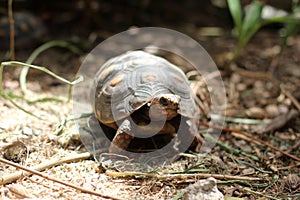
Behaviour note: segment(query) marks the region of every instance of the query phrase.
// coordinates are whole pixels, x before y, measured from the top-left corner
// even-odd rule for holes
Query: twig
[[[83,154],[72,155],[68,157],[65,157],[61,159],[54,159],[45,163],[44,163],[37,165],[31,169],[7,160],[2,158],[0,158],[0,162],[10,165],[23,170],[27,173],[23,173],[22,171],[11,174],[0,178],[0,185],[3,185],[19,179],[23,174],[29,176],[27,175],[34,174],[40,176],[44,178],[61,184],[83,192],[86,193],[104,198],[116,200],[119,200],[119,198],[112,197],[101,194],[95,191],[91,190],[69,183],[65,182],[50,176],[44,174],[38,171],[40,171],[50,167],[62,164],[63,163],[72,162],[85,159],[89,157],[90,157],[90,153],[81,153]]]
[[[269,199],[277,200],[281,200],[280,199],[267,195],[257,192],[247,188],[245,188],[241,189],[245,191],[246,192],[250,192],[248,193],[259,195],[265,197]]]
[[[300,162],[300,158],[290,154],[276,147],[275,147],[267,142],[260,139],[256,137],[252,136],[249,135],[239,130],[229,129],[230,128],[225,128],[215,125],[211,126],[205,123],[202,123],[200,122],[201,125],[217,129],[232,133],[237,133],[238,135],[234,134],[233,135],[237,137],[239,135],[242,137],[250,142],[252,142],[254,141],[261,144],[265,145],[275,151],[280,152],[280,153],[293,159]]]
[[[261,181],[266,179],[254,177],[238,176],[227,175],[217,174],[195,173],[197,174],[166,174],[162,175],[156,174],[147,173],[133,172],[118,172],[111,170],[106,170],[106,175],[113,177],[136,177],[155,178],[165,180],[184,180],[188,179],[205,178],[213,177],[213,178],[225,180],[231,180],[250,181]]]
[[[278,170],[289,170],[290,172],[291,169],[300,167],[300,162],[298,162],[298,163],[283,167],[279,167]]]
[[[10,56],[11,60],[15,60],[15,40],[14,23],[12,7],[13,0],[9,0],[8,3],[8,13],[10,28]]]
[[[298,110],[300,113],[300,104],[296,98],[288,91],[281,85],[281,87],[280,87],[283,94],[284,94],[291,100],[294,105]]]

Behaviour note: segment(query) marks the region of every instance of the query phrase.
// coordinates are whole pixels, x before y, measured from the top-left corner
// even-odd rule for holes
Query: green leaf
[[[235,26],[239,35],[241,34],[242,28],[242,8],[240,2],[240,0],[227,0],[227,1],[231,15],[233,19]]]
[[[246,44],[253,34],[257,31],[261,24],[262,20],[262,13],[263,7],[264,5],[260,2],[256,0],[250,4],[250,6],[249,13],[248,11],[243,22],[242,32],[240,36],[241,41],[242,40],[246,40],[246,42],[241,42]]]
[[[286,21],[285,26],[285,32],[283,36],[283,39],[281,45],[281,49],[286,46],[288,37],[289,37],[294,34],[295,34],[299,27],[300,21],[300,7],[295,7],[293,11],[292,17],[293,15],[294,19],[290,19]]]

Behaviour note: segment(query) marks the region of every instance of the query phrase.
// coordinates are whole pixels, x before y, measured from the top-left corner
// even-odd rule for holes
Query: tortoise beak
[[[178,113],[180,98],[178,95],[170,94],[163,94],[155,97],[151,102],[150,111],[151,119],[154,120],[163,120],[161,119],[169,120],[178,115]]]

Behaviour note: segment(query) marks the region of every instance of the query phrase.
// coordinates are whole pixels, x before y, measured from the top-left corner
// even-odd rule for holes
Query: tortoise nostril
[[[162,97],[162,99],[161,97],[159,101],[161,105],[166,106],[168,105],[168,100],[166,98]]]

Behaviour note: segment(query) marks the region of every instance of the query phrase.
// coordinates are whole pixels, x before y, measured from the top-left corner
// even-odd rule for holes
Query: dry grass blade
[[[262,181],[266,179],[256,177],[236,176],[229,175],[215,174],[198,173],[194,174],[162,174],[164,175],[146,173],[134,172],[118,172],[110,170],[106,170],[106,175],[113,177],[139,177],[152,178],[156,178],[162,180],[181,180],[205,178],[213,177],[213,178],[225,180],[231,180],[250,181]]]
[[[5,93],[1,94],[0,92],[0,96],[1,96],[6,99],[13,105],[24,112],[32,116],[38,118],[36,119],[44,120],[46,120],[42,118],[29,111],[25,109],[19,105],[14,101],[13,100],[10,96]]]
[[[82,53],[78,48],[66,41],[55,40],[46,43],[42,45],[36,49],[34,51],[27,60],[26,63],[28,64],[32,64],[35,59],[43,52],[51,48],[56,47],[64,48],[69,50],[74,53],[78,55],[82,55]],[[19,78],[20,84],[21,89],[24,94],[26,94],[27,90],[26,84],[26,80],[29,69],[29,67],[24,67],[22,70]]]
[[[244,191],[254,194],[265,197],[269,199],[276,200],[280,200],[277,198],[275,198],[269,195],[265,195],[259,192],[257,192],[247,188],[243,188]]]
[[[0,66],[0,94],[4,93],[3,84],[2,82],[3,68],[7,66],[22,67],[24,67],[36,69],[46,73],[51,76],[69,85],[70,85],[68,101],[71,97],[71,87],[75,85],[82,81],[83,81],[83,77],[78,77],[73,81],[69,81],[57,75],[45,67],[28,64],[16,61],[8,61],[6,62],[2,62]]]
[[[16,61],[10,61],[6,62],[2,62],[0,66],[0,96],[1,96],[7,99],[15,106],[26,113],[31,115],[39,119],[43,119],[28,111],[20,106],[15,102],[13,100],[10,96],[11,95],[6,94],[3,87],[3,82],[2,78],[3,74],[3,70],[5,66],[9,66],[22,67],[33,68],[42,71],[59,80],[69,85],[68,98],[68,102],[71,98],[71,94],[72,88],[75,84],[77,84],[83,80],[83,77],[78,77],[73,81],[69,81],[57,75],[48,69],[44,67],[40,66],[32,65]],[[60,100],[58,99],[57,99],[58,101]]]

